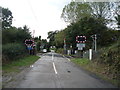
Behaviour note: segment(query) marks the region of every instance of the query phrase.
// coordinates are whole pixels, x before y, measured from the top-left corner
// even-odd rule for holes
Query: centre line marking
[[[69,61],[70,61],[70,59],[65,57],[63,54],[63,57]]]
[[[69,62],[71,60],[67,58]]]
[[[56,71],[55,63],[53,61],[53,66],[55,73],[56,75],[57,73],[57,69]]]

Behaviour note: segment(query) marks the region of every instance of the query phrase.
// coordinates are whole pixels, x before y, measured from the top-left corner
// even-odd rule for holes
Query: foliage
[[[101,22],[102,23],[106,24],[108,21],[109,18],[110,20],[113,14],[111,13],[116,13],[111,10],[115,9],[113,10],[115,11],[116,5],[117,5],[116,3],[108,2],[88,2],[90,3],[86,2],[88,3],[84,2],[86,3],[82,2],[71,2],[70,4],[66,5],[65,6],[63,9],[61,16],[64,20],[65,22],[74,23],[78,22],[81,18],[88,17],[93,17],[99,19]]]
[[[12,27],[8,29],[2,31],[2,42],[3,40],[2,44],[13,43],[24,43],[24,40],[27,39],[31,38],[31,36],[29,30],[30,29],[25,28],[27,29],[23,28],[25,29],[20,28]]]
[[[81,35],[85,35],[87,37],[86,48],[87,49],[91,48],[92,47],[92,43],[93,41],[91,36],[95,34],[97,35],[97,43],[98,47],[103,47],[108,46],[117,41],[118,38],[120,34],[120,32],[116,31],[117,30],[108,29],[105,24],[101,23],[100,23],[99,19],[98,19],[91,17],[85,17],[81,19],[80,20],[80,21],[71,24],[64,29],[58,32],[55,36],[55,38],[54,43],[55,43],[57,47],[62,48],[63,46],[64,39],[65,37],[67,47],[70,48],[71,44],[74,50],[75,48],[76,50],[76,36]]]
[[[37,43],[36,46],[38,52],[40,52],[40,50],[41,42],[39,41],[37,42],[35,43]]]
[[[34,40],[36,44],[36,48],[38,52],[40,52],[40,48],[42,41],[41,40],[41,36],[37,37],[35,37]]]
[[[120,37],[119,39],[116,43],[109,47],[101,49],[100,53],[101,51],[100,57],[96,59],[97,63],[106,65],[106,68],[104,68],[108,70],[105,72],[109,75],[112,75],[112,78],[115,79],[119,79],[119,75],[120,71],[119,66],[120,68],[120,50],[119,52],[120,48]]]
[[[112,18],[112,16],[113,18],[112,13],[115,13],[115,11],[114,12],[111,10],[115,10],[116,6],[117,4],[113,2],[93,2],[89,3],[89,4],[92,9],[92,12],[91,12],[93,16],[94,17],[102,20],[100,21],[104,23],[104,24],[108,22],[105,20],[108,20]]]
[[[117,86],[120,86],[119,74],[116,76],[115,72],[114,74],[114,69],[109,67],[108,66],[103,64],[99,64],[93,61],[91,61],[87,59],[83,58],[83,59],[78,58],[75,58],[71,59],[71,61],[78,65],[80,65],[81,68],[82,66],[82,68],[95,74],[99,77],[103,79],[104,80],[108,81]],[[117,78],[114,78],[115,77]]]
[[[66,5],[63,9],[61,16],[64,20],[65,22],[74,23],[78,21],[82,18],[86,17],[91,16],[91,12],[90,14],[91,10],[91,7],[87,4],[89,3],[83,3],[73,2],[69,3],[71,4]]]
[[[55,35],[55,42],[60,44],[57,45],[62,46],[63,44],[64,37],[66,39],[66,43],[68,48],[72,45],[72,46],[75,50],[76,44],[76,36],[80,35],[84,35],[88,38],[87,39],[86,45],[87,49],[91,47],[92,41],[91,35],[97,34],[98,36],[99,34],[98,41],[102,38],[99,37],[102,36],[103,33],[106,32],[107,28],[105,25],[101,24],[100,24],[98,19],[95,19],[91,17],[84,17],[86,18],[82,18],[79,22],[73,23],[66,28]],[[99,43],[101,43],[100,41]]]
[[[7,8],[2,8],[2,27],[3,29],[10,28],[12,23],[12,17],[13,19],[12,12]]]
[[[117,16],[115,16],[115,20],[116,19],[119,30],[120,30],[120,1],[117,6],[116,11]]]
[[[49,45],[51,46],[55,46],[55,41],[54,43],[55,39],[55,33],[56,35],[58,31],[57,30],[55,31],[50,31],[49,30],[47,39],[49,39]]]
[[[99,45],[98,46],[102,47],[109,46],[115,43],[115,41],[116,43],[120,35],[120,32],[116,30],[111,30],[107,29],[109,30],[105,31],[102,33],[101,34],[100,39],[99,37],[97,41]]]
[[[115,18],[117,21],[118,28],[120,29],[120,15],[118,13],[117,16]]]
[[[3,45],[2,48],[3,64],[4,63],[8,61],[9,62],[13,60],[18,59],[22,57],[27,55],[28,53],[24,44],[13,43],[9,43],[10,44]]]
[[[64,31],[59,31],[55,36],[55,44],[57,48],[62,48],[64,43],[65,33]]]
[[[63,48],[59,48],[55,50],[57,51],[55,52],[62,54],[63,54],[64,49]]]

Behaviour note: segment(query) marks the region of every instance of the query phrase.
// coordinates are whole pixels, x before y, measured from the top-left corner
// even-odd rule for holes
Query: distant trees
[[[2,31],[2,42],[3,40],[2,44],[13,43],[24,43],[24,40],[28,38],[28,39],[31,38],[31,33],[30,35],[29,28],[28,30],[26,25],[26,29],[24,28],[20,28],[12,27],[8,29]]]
[[[55,44],[54,40],[55,42],[55,33],[56,35],[58,31],[57,30],[55,31],[50,31],[49,30],[47,39],[49,39],[49,44],[50,46],[54,46]]]
[[[55,33],[55,46],[58,48],[63,48],[63,46],[64,40],[66,36],[64,31],[58,31],[56,35]]]
[[[93,17],[99,19],[100,22],[101,20],[101,23],[106,23],[108,20],[109,18],[110,20],[113,14],[112,15],[113,11],[111,10],[116,8],[115,4],[116,5],[115,3],[109,2],[88,2],[90,3],[86,2],[88,3],[80,2],[71,2],[70,4],[66,5],[63,9],[61,16],[64,20],[65,22],[74,23],[78,21],[82,18],[87,17]]]
[[[63,18],[65,22],[72,23],[74,23],[78,21],[82,18],[84,17],[91,16],[91,10],[92,10],[88,3],[83,3],[79,2],[81,3],[75,2],[71,2],[70,4],[66,5],[63,9],[61,16],[61,18]]]
[[[13,15],[12,17],[12,12],[7,8],[2,8],[2,29],[6,29],[11,27],[12,23]]]

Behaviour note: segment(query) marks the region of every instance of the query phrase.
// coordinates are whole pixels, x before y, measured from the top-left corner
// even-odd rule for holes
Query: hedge
[[[10,61],[15,60],[27,55],[28,53],[24,44],[12,43],[8,43],[10,44],[3,45],[2,48],[2,57],[3,63],[7,61]]]

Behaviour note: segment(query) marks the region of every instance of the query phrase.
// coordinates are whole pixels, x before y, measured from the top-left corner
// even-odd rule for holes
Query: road
[[[31,66],[32,69],[26,74],[25,78],[20,84],[17,88],[114,88],[114,86],[100,79],[94,75],[83,70],[77,66],[68,59],[59,54],[50,52],[43,55],[42,56],[40,59]]]

